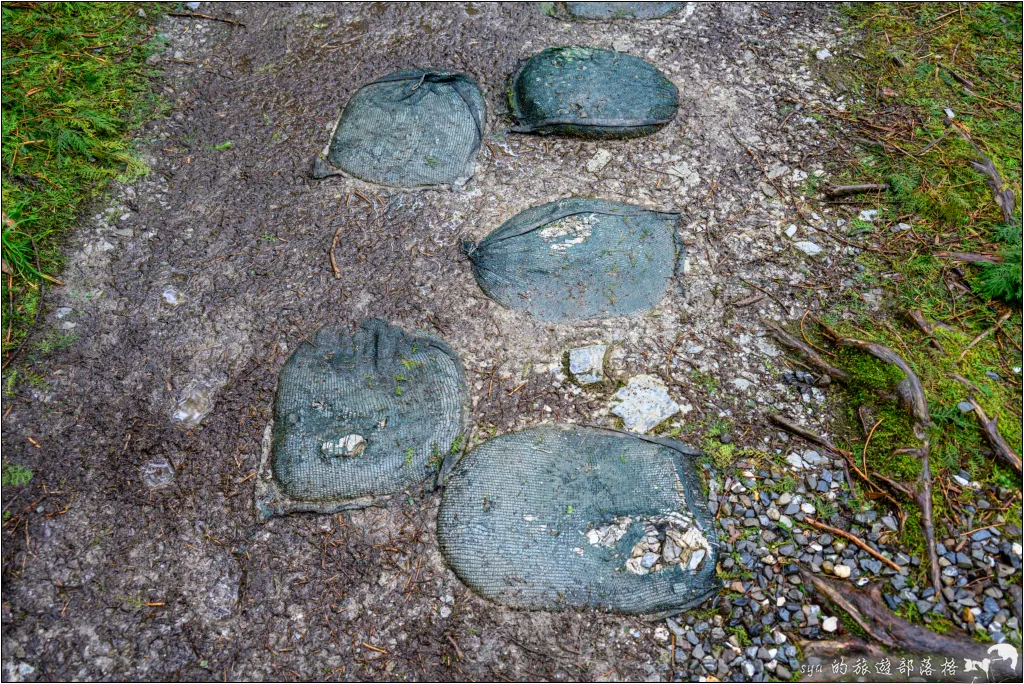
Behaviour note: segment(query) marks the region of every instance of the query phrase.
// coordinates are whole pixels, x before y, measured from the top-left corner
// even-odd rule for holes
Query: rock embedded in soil
[[[517,214],[478,243],[466,242],[462,248],[472,263],[474,277],[485,294],[511,310],[526,312],[539,320],[561,322],[636,315],[655,307],[667,293],[677,289],[677,267],[686,252],[676,239],[675,227],[680,215],[612,201],[573,197],[533,207]]]
[[[275,402],[271,450],[272,480],[261,480],[267,489],[256,498],[262,518],[295,510],[329,512],[363,506],[425,480],[440,467],[440,456],[447,455],[463,427],[466,387],[461,364],[455,352],[439,338],[423,334],[409,334],[379,319],[366,319],[351,333],[342,328],[326,327],[317,332],[314,340],[301,343],[281,370]]]
[[[604,361],[607,350],[607,345],[593,345],[589,346],[571,349],[569,353],[569,370],[575,380],[581,385],[588,385],[602,382],[604,378]]]
[[[365,181],[398,187],[415,187],[439,185],[463,185],[474,175],[476,154],[481,144],[486,116],[486,105],[479,87],[468,75],[442,70],[408,69],[383,76],[361,87],[346,104],[324,155],[314,161],[313,177],[320,178],[336,174],[338,170]]]
[[[646,433],[679,412],[679,405],[670,397],[666,386],[659,378],[649,375],[639,375],[631,379],[612,396],[612,402],[619,402],[611,409],[614,414],[622,418],[625,429],[632,432]]]
[[[442,552],[457,575],[475,591],[506,606],[549,610],[567,607],[600,607],[623,614],[644,614],[693,606],[719,590],[715,572],[719,548],[692,452],[677,443],[645,438],[611,430],[550,424],[490,439],[469,453],[454,471],[443,492],[436,525]]]
[[[552,9],[544,11],[557,15],[563,13],[572,18],[594,20],[655,19],[668,16],[676,12],[687,3],[679,2],[559,2],[550,4]]]

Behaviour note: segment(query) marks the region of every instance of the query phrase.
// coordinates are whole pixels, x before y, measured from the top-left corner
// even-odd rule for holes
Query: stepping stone
[[[640,375],[630,379],[626,386],[621,388],[612,396],[612,401],[621,402],[612,408],[612,413],[622,418],[625,429],[631,432],[646,433],[680,411],[680,407],[671,398],[664,383],[653,375]]]
[[[387,75],[360,88],[347,103],[325,152],[314,160],[312,176],[316,178],[347,174],[369,182],[398,187],[417,187],[439,185],[461,185],[474,175],[476,154],[481,143],[485,120],[485,101],[477,84],[465,74],[443,71],[406,70]]]
[[[680,102],[677,87],[655,67],[642,59],[618,52],[587,47],[556,47],[547,49],[527,60],[514,77],[510,93],[512,115],[516,122],[513,132],[552,133],[597,138],[627,138],[652,134],[675,118]]]
[[[633,19],[652,19],[665,17],[675,12],[687,3],[681,2],[556,2],[554,3],[542,3],[544,12],[552,16],[596,20]]]
[[[303,342],[285,364],[279,377],[272,432],[266,441],[263,472],[257,491],[257,508],[262,518],[297,511],[330,512],[373,505],[377,500],[398,493],[435,475],[463,427],[463,416],[468,395],[462,367],[455,352],[442,341],[426,334],[409,334],[380,320],[366,319],[352,334],[338,327],[325,327],[316,334],[313,343]]]
[[[607,349],[607,345],[594,345],[585,347],[571,349],[569,353],[569,370],[576,382],[581,385],[588,385],[602,382],[604,378],[603,367]]]
[[[683,263],[684,247],[676,240],[675,227],[679,214],[650,211],[637,206],[602,200],[572,198],[528,209],[509,220],[479,243],[465,243],[464,251],[473,263],[474,277],[484,293],[509,309],[524,311],[544,321],[584,320],[637,314],[654,307],[671,287],[676,287],[677,265]]]
[[[492,439],[477,447],[455,468],[443,492],[437,524],[441,552],[460,579],[477,593],[510,607],[549,610],[590,607],[626,614],[650,614],[693,607],[716,593],[721,584],[714,573],[718,557],[718,542],[691,450],[674,441],[639,437],[611,430],[563,425],[546,425]]]

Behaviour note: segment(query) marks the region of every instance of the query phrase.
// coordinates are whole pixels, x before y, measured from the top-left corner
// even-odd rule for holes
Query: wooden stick
[[[1012,312],[1007,312],[998,320],[996,324],[980,334],[966,347],[957,359],[957,363],[963,360],[967,353],[974,347],[994,331],[998,327],[1010,317]]]
[[[898,572],[901,572],[902,568],[892,560],[871,548],[868,544],[855,535],[839,528],[836,528],[811,518],[805,518],[804,522],[830,533],[844,538],[850,541],[877,559],[885,563]]]
[[[788,421],[778,414],[769,414],[768,419],[780,427],[793,434],[797,435],[810,442],[823,447],[837,454],[845,456],[851,455],[851,452],[841,449],[837,447],[829,441]]]
[[[833,187],[826,192],[830,197],[839,197],[866,193],[871,192],[880,192],[888,190],[890,186],[887,184],[858,184]]]

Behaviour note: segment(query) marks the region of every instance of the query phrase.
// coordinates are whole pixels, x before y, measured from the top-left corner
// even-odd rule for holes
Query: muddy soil
[[[446,567],[433,535],[438,493],[414,490],[381,508],[330,516],[300,515],[258,522],[252,494],[279,370],[290,352],[321,325],[353,323],[368,315],[440,334],[459,352],[470,378],[475,438],[554,420],[612,425],[607,403],[615,384],[581,391],[561,376],[563,353],[573,345],[612,344],[611,369],[618,380],[646,372],[663,377],[685,412],[672,422],[695,440],[716,420],[732,421],[737,442],[769,448],[779,438],[760,417],[766,408],[785,408],[814,422],[824,409],[819,391],[785,386],[774,374],[782,360],[759,324],[819,309],[842,291],[841,243],[824,234],[837,220],[800,207],[800,188],[822,170],[835,142],[790,100],[843,105],[817,78],[818,52],[842,38],[827,6],[695,3],[665,20],[573,23],[552,19],[528,3],[217,4],[199,10],[236,23],[170,17],[160,27],[168,48],[152,63],[164,73],[156,86],[173,106],[166,117],[144,128],[140,145],[153,173],[133,186],[115,189],[112,205],[85,219],[67,249],[66,285],[47,293],[47,310],[36,336],[73,333],[71,347],[25,363],[42,377],[4,399],[3,456],[35,470],[33,483],[19,492],[3,535],[3,659],[32,679],[274,679],[565,680],[672,679],[672,649],[653,623],[594,612],[549,614],[511,611],[474,596]],[[684,214],[679,228],[688,252],[684,285],[645,317],[550,326],[501,308],[479,292],[459,244],[479,239],[521,210],[570,195],[602,197]],[[313,181],[308,173],[346,101],[362,82],[410,66],[457,69],[474,77],[487,95],[487,127],[474,178],[461,190],[398,191],[341,178]],[[675,81],[682,99],[677,120],[647,139],[597,142],[507,133],[506,80],[520,61],[548,46],[569,44],[616,49],[648,59]],[[611,160],[594,172],[587,166],[603,148]],[[794,246],[800,240],[823,248],[812,256]]]

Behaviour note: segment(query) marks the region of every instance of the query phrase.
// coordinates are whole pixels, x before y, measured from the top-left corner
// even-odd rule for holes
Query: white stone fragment
[[[814,242],[806,241],[796,241],[794,246],[810,256],[814,256],[822,252],[822,247]]]
[[[597,173],[604,169],[612,159],[612,153],[606,149],[600,148],[586,165],[587,170],[592,173]]]
[[[571,349],[569,353],[569,371],[580,385],[587,385],[601,382],[604,378],[603,371],[604,360],[607,349],[607,345],[593,345],[585,347]]]
[[[633,378],[613,395],[612,400],[620,402],[612,408],[612,413],[622,418],[626,430],[641,433],[649,431],[670,417],[679,412],[679,406],[671,398],[664,383],[656,377],[649,375],[640,375]]]

